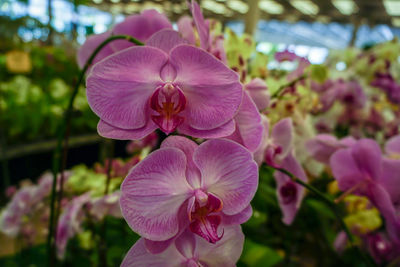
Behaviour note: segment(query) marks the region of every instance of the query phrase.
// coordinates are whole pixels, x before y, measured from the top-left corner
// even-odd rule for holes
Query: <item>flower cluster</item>
[[[62,186],[59,177],[54,235],[48,238],[54,241],[58,258],[71,266],[67,251],[78,245],[95,266],[98,259],[109,265],[122,262],[122,266],[234,266],[238,262],[246,266],[274,265],[283,258],[298,265],[307,265],[316,261],[308,256],[318,257],[318,265],[360,265],[359,250],[346,250],[346,257],[339,258],[351,243],[370,255],[377,264],[397,265],[400,251],[400,115],[399,102],[400,44],[397,40],[377,45],[367,50],[351,48],[339,52],[331,51],[324,64],[317,65],[287,49],[266,54],[257,51],[255,41],[247,33],[240,36],[216,21],[205,19],[198,4],[192,0],[187,6],[192,15],[179,18],[175,27],[164,15],[152,9],[130,16],[103,34],[90,36],[78,51],[78,65],[86,70],[89,58],[94,59],[86,74],[86,96],[99,134],[106,138],[129,141],[126,149],[129,159],[110,158],[94,165],[93,169],[80,165],[65,173]],[[37,182],[9,188],[5,192],[10,201],[0,215],[0,231],[21,240],[32,246],[44,241],[48,223],[52,175],[46,174]],[[65,98],[66,91],[49,90],[56,99]],[[84,107],[88,104],[79,97],[73,107]],[[136,241],[128,252],[129,242],[121,245],[120,240]],[[332,253],[332,244],[338,253]]]
[[[99,44],[112,35],[128,34],[144,43],[143,47],[119,40],[110,43],[97,55],[86,80],[88,102],[93,111],[99,118],[98,133],[107,138],[132,141],[130,149],[157,143],[154,131],[158,130],[168,136],[160,146],[129,171],[121,186],[120,204],[122,215],[132,230],[142,236],[124,258],[122,266],[234,266],[240,255],[244,239],[240,226],[252,216],[251,201],[257,192],[259,168],[268,166],[275,170],[273,176],[278,204],[282,212],[282,223],[289,225],[293,223],[304,199],[309,176],[318,177],[329,166],[341,192],[345,192],[337,201],[350,199],[355,195],[365,197],[370,205],[363,210],[353,209],[344,221],[348,226],[366,216],[377,218],[372,224],[357,224],[351,232],[364,236],[371,255],[390,261],[389,252],[382,256],[376,241],[387,244],[385,250],[396,247],[399,241],[400,225],[398,214],[398,161],[392,154],[398,153],[398,137],[389,140],[384,157],[377,142],[362,137],[378,135],[380,126],[396,122],[393,116],[384,119],[379,112],[379,103],[397,103],[397,85],[386,64],[382,65],[379,58],[388,56],[387,52],[379,52],[380,56],[362,54],[351,61],[360,62],[367,59],[376,66],[362,83],[353,76],[361,74],[357,66],[348,65],[354,75],[347,77],[333,75],[334,79],[328,77],[328,66],[316,65],[290,51],[277,52],[274,59],[280,67],[288,62],[295,67],[288,73],[277,70],[269,72],[266,67],[269,58],[254,52],[255,44],[250,36],[237,37],[231,30],[222,35],[218,23],[204,19],[198,4],[194,0],[188,5],[193,18],[186,16],[177,21],[178,31],[174,30],[165,16],[155,11],[147,11],[129,17],[106,33],[89,38],[79,51],[79,60],[81,67]],[[108,164],[126,173],[130,166],[113,162]],[[397,135],[398,128],[394,124],[393,130],[385,133],[385,137]],[[335,245],[338,249],[345,239],[340,232]],[[384,94],[376,93],[372,87],[382,88]],[[340,139],[325,132],[334,132],[339,136],[347,136]],[[382,230],[381,214],[385,222],[385,234]],[[394,107],[388,112],[392,115],[398,112]]]
[[[319,135],[309,141],[308,144],[309,152],[318,160],[330,166],[339,188],[344,193],[337,199],[343,199],[351,194],[366,197],[369,202],[378,210],[385,220],[385,232],[373,233],[378,227],[371,227],[362,228],[362,220],[357,220],[357,223],[351,228],[353,232],[364,238],[368,244],[370,252],[378,262],[387,262],[394,259],[399,251],[400,243],[400,218],[399,214],[400,202],[399,188],[400,180],[400,135],[392,137],[386,142],[383,154],[377,142],[372,139],[364,139],[356,140],[350,137],[339,140],[332,136],[328,135]],[[368,214],[370,227],[372,223],[372,213]],[[378,241],[385,245],[379,246]],[[382,237],[387,234],[388,237]]]

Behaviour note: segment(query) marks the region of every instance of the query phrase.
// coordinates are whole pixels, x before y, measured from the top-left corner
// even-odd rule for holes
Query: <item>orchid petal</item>
[[[301,204],[305,192],[302,186],[292,181],[290,177],[280,171],[276,171],[274,175],[277,185],[277,192],[279,204],[283,214],[282,220],[285,224],[290,225],[293,221]],[[288,171],[304,182],[307,182],[307,178],[305,173],[302,167],[292,154],[289,154],[283,161],[281,167],[282,168]],[[290,194],[289,199],[283,191],[287,186],[290,186]]]
[[[235,123],[233,119],[222,125],[222,126],[213,129],[205,130],[200,130],[193,128],[189,126],[184,123],[182,125],[178,126],[178,131],[183,134],[199,138],[215,138],[224,137],[232,134],[235,130]]]
[[[195,163],[200,170],[202,177],[203,187],[207,188],[207,191],[214,194],[222,200],[224,206],[222,211],[227,215],[233,215],[245,209],[249,204],[255,193],[258,183],[258,168],[249,151],[242,146],[232,141],[220,139],[218,140],[210,140],[201,144],[195,152],[193,158]]]
[[[154,255],[148,252],[145,245],[145,240],[141,237],[131,248],[128,252],[120,266],[123,267],[133,267],[131,266],[140,267],[180,267],[185,262],[185,258],[178,252],[174,246],[170,246],[167,250],[160,254]]]
[[[329,164],[329,160],[331,156],[340,146],[338,140],[334,136],[326,134],[320,134],[307,141],[306,146],[306,148],[309,154],[315,159],[320,162],[327,164]]]
[[[371,201],[378,209],[386,221],[386,227],[388,232],[391,239],[397,242],[400,242],[400,218],[396,215],[396,211],[392,202],[389,194],[384,187],[377,183],[368,183],[367,189],[368,193],[367,192],[368,196]]]
[[[111,56],[95,65],[87,79],[87,95],[89,104],[94,112],[104,121],[116,127],[126,129],[135,129],[142,128],[149,119],[148,100],[153,92],[156,88],[157,84],[161,82],[160,75],[160,69],[167,61],[167,55],[159,49],[148,47],[132,47]]]
[[[162,50],[166,53],[169,54],[170,50],[174,48],[176,46],[182,44],[186,44],[187,42],[186,40],[182,38],[178,32],[171,29],[164,29],[159,31],[154,34],[147,40],[146,45],[158,48]]]
[[[184,93],[187,100],[187,106],[184,112],[185,114],[186,124],[193,128],[200,130],[212,129],[223,125],[233,118],[238,109],[242,99],[242,86],[239,81],[237,74],[210,54],[198,48],[187,45],[181,45],[174,48],[170,54],[170,61],[177,70],[177,76],[175,82],[181,89]]]
[[[379,180],[378,181],[385,189],[389,194],[392,201],[394,205],[398,206],[399,205],[400,207],[400,160],[394,159],[388,159],[384,158],[382,162],[382,174]]]
[[[263,114],[261,114],[262,124],[264,129],[263,134],[262,141],[260,145],[253,155],[254,159],[258,165],[260,167],[264,159],[265,153],[265,151],[268,145],[269,125],[269,121],[267,117]]]
[[[166,148],[171,147],[179,149],[185,153],[187,162],[186,173],[186,177],[190,185],[194,188],[200,188],[200,172],[195,164],[193,160],[193,155],[198,146],[195,142],[187,138],[180,136],[170,136],[161,143],[161,148]]]
[[[136,140],[144,138],[158,128],[158,126],[151,120],[147,121],[146,125],[144,127],[136,129],[122,129],[111,125],[102,120],[100,120],[97,126],[97,128],[99,135],[108,138],[122,140]]]
[[[190,259],[195,255],[196,245],[196,238],[194,234],[190,231],[188,229],[185,231],[176,239],[175,244],[176,248],[185,258]]]
[[[179,229],[179,211],[188,197],[189,199],[191,190],[186,180],[185,174],[186,164],[186,159],[185,155],[181,150],[174,148],[162,148],[152,153],[134,167],[128,175],[121,186],[122,196],[120,202],[122,212],[124,217],[132,229],[143,237],[155,241],[163,241],[172,237],[178,233]]]
[[[255,78],[247,84],[246,83],[245,88],[256,105],[259,110],[263,110],[267,108],[269,104],[270,99],[270,95],[267,87],[265,81],[259,78]]]
[[[400,157],[400,135],[398,135],[393,137],[392,137],[388,140],[387,141],[385,145],[385,151],[389,156],[392,155],[396,155]]]
[[[223,224],[226,225],[237,225],[242,224],[249,220],[252,215],[253,211],[251,205],[249,205],[242,211],[234,215],[230,216],[223,214],[222,221]]]
[[[87,62],[91,55],[101,43],[111,36],[111,32],[109,31],[101,34],[93,35],[89,36],[86,40],[84,44],[79,48],[77,56],[78,65],[82,69]],[[96,63],[102,59],[114,53],[114,51],[111,47],[109,43],[99,51],[93,60],[92,64]]]
[[[250,152],[254,152],[260,145],[262,140],[264,128],[262,124],[261,116],[256,107],[254,103],[251,99],[247,92],[244,92],[242,102],[238,112],[235,117],[236,126],[236,130],[232,135],[227,138],[237,142],[245,146]]]
[[[172,29],[172,26],[167,17],[155,10],[145,10],[139,15],[131,15],[124,19],[124,21],[114,26],[113,33],[115,35],[129,35],[142,42],[146,42],[147,39],[153,34],[163,29]],[[133,44],[127,41],[123,40],[117,40],[112,43],[112,47],[117,51],[123,50],[133,45]]]
[[[235,226],[224,227],[224,235],[222,239],[214,245],[212,245],[208,242],[202,238],[197,238],[197,246],[196,250],[199,255],[199,260],[203,265],[208,266],[219,266],[234,267],[240,256],[242,252],[244,240],[244,236],[239,225],[233,225]]]
[[[174,241],[176,237],[175,236],[171,238],[164,241],[153,241],[148,239],[144,239],[145,244],[146,248],[150,253],[154,254],[158,254],[164,252]]]
[[[360,171],[369,176],[369,178],[376,180],[381,176],[382,169],[381,164],[382,155],[381,154],[381,150],[378,144],[374,140],[368,139],[360,139],[355,145],[351,147],[352,155]]]
[[[331,156],[330,161],[330,165],[332,169],[333,175],[338,182],[339,189],[344,192],[352,188],[364,180],[365,176],[360,171],[357,164],[352,155],[350,147],[346,149],[341,149],[337,151]]]
[[[191,0],[191,10],[193,18],[194,23],[195,23],[200,40],[200,47],[206,50],[209,48],[209,28],[205,21],[199,5],[198,4],[195,0]]]
[[[286,157],[291,149],[292,144],[293,140],[293,124],[291,118],[285,118],[276,123],[273,128],[271,134],[271,140],[272,138],[274,144],[280,146],[282,150],[280,154],[278,155],[279,159],[280,160],[281,160]]]
[[[192,23],[192,18],[191,18],[188,16],[182,16],[177,22],[178,29],[184,39],[186,39],[189,43],[194,45],[196,41],[196,38],[194,32],[194,27]]]

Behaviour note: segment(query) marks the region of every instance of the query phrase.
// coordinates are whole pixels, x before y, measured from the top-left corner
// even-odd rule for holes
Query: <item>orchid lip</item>
[[[179,125],[183,123],[184,117],[177,115],[185,109],[186,105],[186,99],[183,93],[179,87],[169,82],[167,82],[162,85],[158,87],[151,97],[150,100],[150,107],[160,115],[153,115],[152,120],[159,126],[161,130],[167,134],[173,132]]]
[[[294,202],[295,201],[296,201],[297,194],[297,190],[296,186],[292,181],[291,183],[290,181],[280,188],[279,192],[282,198],[284,204],[289,204]]]
[[[224,232],[219,236],[217,232],[218,228],[223,218],[217,213],[222,210],[223,206],[222,201],[217,197],[209,193],[207,194],[198,188],[195,192],[195,205],[193,209],[189,215],[190,225],[190,230],[194,233],[202,237],[209,242],[213,244],[220,240],[223,236]]]

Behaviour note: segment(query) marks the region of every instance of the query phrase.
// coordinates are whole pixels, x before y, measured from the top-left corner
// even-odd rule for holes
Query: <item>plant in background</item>
[[[123,244],[113,264],[128,266],[270,266],[277,263],[319,266],[352,265],[397,264],[400,244],[399,187],[400,182],[399,109],[397,105],[398,81],[396,52],[400,44],[396,40],[364,51],[350,49],[330,57],[324,65],[316,65],[288,50],[265,56],[255,51],[255,43],[250,36],[239,36],[227,29],[223,35],[218,23],[204,18],[197,3],[193,1],[188,5],[193,17],[183,17],[178,22],[178,31],[173,30],[171,24],[165,16],[153,10],[129,17],[104,34],[89,37],[77,54],[82,77],[86,73],[86,94],[90,107],[100,119],[97,128],[99,134],[108,138],[130,140],[127,150],[133,156],[128,159],[109,159],[91,169],[78,165],[64,182],[60,204],[61,215],[55,231],[50,233],[50,243],[54,240],[59,258],[69,259],[68,245],[79,239],[81,250],[95,251],[93,243],[99,243],[97,262],[110,264],[111,250],[104,253],[105,242],[111,227],[106,217],[124,218],[123,227],[127,225],[142,237],[133,244]],[[2,214],[2,230],[15,235],[32,236],[32,227],[21,218],[37,211],[31,199],[40,187],[40,185],[8,190],[13,199]],[[68,91],[64,82],[55,79],[51,84],[51,98],[61,103]],[[84,92],[78,92],[78,83],[65,118],[66,123],[73,107],[85,109]],[[19,91],[15,101],[40,101],[40,89]],[[268,71],[266,63],[275,59],[277,69]],[[346,70],[338,71],[335,67],[338,61],[346,62]],[[13,102],[0,102],[0,108],[9,109]],[[50,191],[39,202],[48,204]],[[6,94],[15,94],[15,90],[1,89]],[[54,104],[52,112],[59,112]]]

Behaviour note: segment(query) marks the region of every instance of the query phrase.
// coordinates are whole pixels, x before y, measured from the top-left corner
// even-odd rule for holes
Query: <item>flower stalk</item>
[[[61,162],[66,162],[67,155],[68,133],[67,129],[71,118],[73,108],[73,104],[82,82],[89,67],[98,53],[109,43],[116,40],[126,40],[137,45],[143,45],[143,43],[130,36],[120,35],[116,35],[110,37],[100,44],[91,55],[84,67],[80,72],[78,80],[70,97],[70,100],[62,121],[58,128],[57,145],[53,157],[52,169],[53,177],[50,205],[50,216],[48,228],[47,249],[49,264],[49,266],[55,266],[55,228],[57,224],[56,204],[57,184],[57,176],[64,164]],[[64,154],[62,152],[64,146]]]

